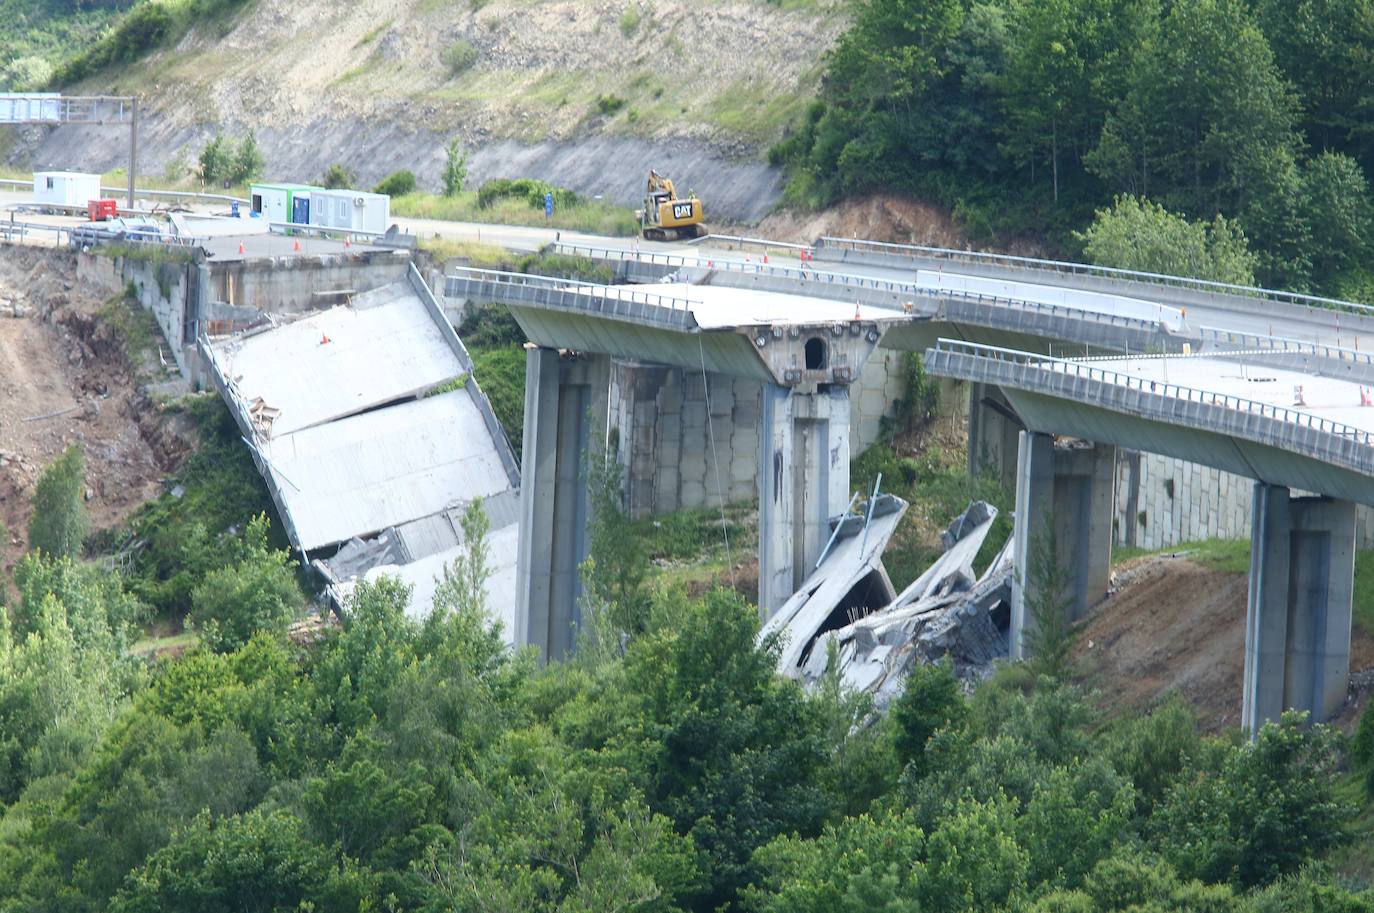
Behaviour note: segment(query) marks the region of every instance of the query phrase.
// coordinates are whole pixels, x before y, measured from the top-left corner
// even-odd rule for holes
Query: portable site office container
[[[322,228],[379,233],[385,233],[389,227],[390,217],[389,207],[390,199],[389,195],[342,189],[311,191],[310,225]]]
[[[271,223],[292,223],[310,225],[310,206],[312,194],[324,189],[310,185],[288,184],[251,184],[250,189],[251,210]]]
[[[102,177],[98,174],[93,174],[54,171],[52,172],[33,172],[34,203],[86,208],[88,201],[101,198],[100,182]]]

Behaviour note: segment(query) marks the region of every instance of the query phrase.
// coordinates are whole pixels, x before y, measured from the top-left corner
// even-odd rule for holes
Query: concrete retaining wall
[[[194,298],[193,291],[197,279],[195,263],[181,260],[167,260],[159,261],[122,257],[113,258],[92,253],[81,253],[78,258],[77,278],[85,285],[99,289],[104,294],[112,296],[123,293],[132,282],[141,306],[153,313],[173,357],[183,377],[193,380],[196,359],[193,339],[187,340],[186,302]]]

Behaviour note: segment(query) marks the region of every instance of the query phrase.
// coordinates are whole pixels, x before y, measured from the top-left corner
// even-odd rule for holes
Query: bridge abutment
[[[535,645],[545,659],[558,659],[572,651],[581,587],[579,566],[586,556],[587,490],[581,464],[591,430],[590,412],[599,401],[603,410],[609,360],[604,357],[563,357],[557,349],[527,348],[520,526],[515,637],[516,645]]]
[[[1028,630],[1035,622],[1033,616],[1039,587],[1048,584],[1034,570],[1045,536],[1053,537],[1055,562],[1060,570],[1069,622],[1077,620],[1106,595],[1109,586],[1114,512],[1115,446],[1101,444],[1056,446],[1052,435],[1021,430],[1018,440],[1014,550],[1014,575],[1009,647],[1012,658],[1019,659],[1026,655]]]
[[[836,384],[817,386],[813,392],[773,385],[765,385],[762,397],[759,484],[759,610],[766,617],[781,608],[808,575],[828,541],[831,531],[827,520],[843,512],[849,502],[850,418],[849,386]]]
[[[1321,497],[1292,497],[1288,488],[1256,482],[1253,495],[1250,578],[1247,610],[1242,725],[1251,733],[1289,708],[1310,712],[1312,721],[1325,721],[1338,712],[1346,696],[1349,672],[1355,541],[1355,511],[1353,503]]]

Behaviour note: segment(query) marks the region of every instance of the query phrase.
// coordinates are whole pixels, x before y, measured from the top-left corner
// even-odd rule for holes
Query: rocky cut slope
[[[445,142],[457,136],[470,152],[470,178],[531,175],[627,204],[639,202],[644,171],[653,166],[707,196],[713,213],[735,220],[756,221],[776,202],[780,181],[762,153],[806,103],[819,79],[822,57],[845,25],[843,0],[688,2],[684,0],[458,0],[362,0],[344,5],[328,0],[258,0],[227,22],[195,28],[178,43],[120,71],[97,75],[76,88],[92,92],[136,93],[146,101],[142,172],[176,171],[218,130],[232,135],[255,129],[272,177],[309,180],[334,161],[348,165],[366,184],[397,168],[412,168],[425,186],[437,187]],[[66,129],[30,135],[10,152],[12,164],[89,169],[119,167],[124,161],[123,139],[111,131]]]

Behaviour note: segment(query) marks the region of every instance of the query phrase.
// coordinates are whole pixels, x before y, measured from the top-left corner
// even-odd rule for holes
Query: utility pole
[[[137,161],[138,137],[138,97],[130,97],[130,146],[128,180],[128,191],[127,208],[132,211],[135,207],[135,184]]]

